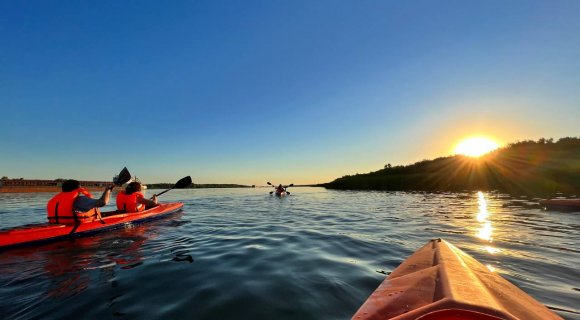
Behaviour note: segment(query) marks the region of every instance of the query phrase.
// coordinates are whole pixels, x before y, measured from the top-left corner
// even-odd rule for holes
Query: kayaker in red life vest
[[[53,197],[47,204],[47,216],[50,223],[71,224],[91,220],[100,214],[97,210],[93,210],[104,206],[109,202],[111,190],[114,188],[114,183],[106,187],[100,199],[94,199],[90,193],[84,188],[82,188],[80,182],[76,180],[70,179],[64,181],[61,187],[62,192]]]
[[[280,184],[277,188],[276,186],[276,193],[278,194],[282,194],[280,193],[285,192],[285,188]]]
[[[158,202],[155,194],[151,200],[145,198],[141,191],[141,184],[138,182],[132,182],[127,185],[126,190],[118,193],[116,198],[117,210],[124,211],[130,213],[139,212],[156,206]]]

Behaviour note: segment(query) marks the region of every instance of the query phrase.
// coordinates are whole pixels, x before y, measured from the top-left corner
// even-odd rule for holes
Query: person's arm
[[[157,196],[155,194],[151,200],[150,200],[143,197],[138,197],[137,200],[138,203],[143,204],[147,207],[152,207],[156,206],[158,202],[157,200]]]
[[[96,203],[96,207],[102,207],[106,205],[109,201],[111,192],[115,185],[113,184],[109,185],[111,186],[106,187],[100,199],[98,199]]]

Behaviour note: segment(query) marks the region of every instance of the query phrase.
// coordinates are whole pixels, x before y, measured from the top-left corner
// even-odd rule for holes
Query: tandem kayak
[[[540,200],[539,203],[543,206],[547,208],[561,208],[575,210],[580,210],[580,199],[550,199],[548,200]]]
[[[499,319],[520,320],[539,320],[562,319],[542,304],[500,276],[490,271],[475,259],[451,244],[441,239],[433,239],[406,260],[402,262],[370,296],[351,319],[360,320],[384,320],[388,319],[405,320],[415,319],[426,320],[438,320],[442,319],[457,320],[495,320]]]
[[[183,203],[175,202],[177,203],[165,203],[139,213],[132,213],[102,212],[103,222],[99,220],[81,224],[76,227],[74,225],[52,224],[47,223],[39,224],[35,224],[4,230],[0,230],[0,250],[13,247],[34,244],[73,237],[79,237],[116,228],[120,228],[129,225],[143,222],[160,218],[178,211],[183,207]]]

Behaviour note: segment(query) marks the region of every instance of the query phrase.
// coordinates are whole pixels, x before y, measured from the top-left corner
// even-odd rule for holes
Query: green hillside
[[[524,141],[514,143],[478,158],[473,158],[459,155],[421,161],[408,166],[387,166],[383,169],[365,174],[348,175],[322,185],[331,189],[356,190],[428,191],[496,190],[513,194],[548,195],[559,192],[571,195],[580,195],[580,138],[566,137],[555,142],[551,139],[541,139],[537,141]]]

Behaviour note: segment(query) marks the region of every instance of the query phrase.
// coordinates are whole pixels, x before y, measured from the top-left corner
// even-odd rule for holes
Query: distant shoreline
[[[514,195],[552,196],[563,194],[577,197],[580,192],[580,138],[566,137],[555,141],[551,139],[528,140],[512,143],[478,158],[457,155],[422,161],[406,166],[392,166],[389,162],[383,168],[373,172],[344,176],[331,182],[319,185],[328,189],[349,190],[417,191],[438,192],[488,191],[495,190]]]
[[[0,187],[0,193],[46,193],[50,192],[53,193],[57,193],[61,191],[61,186],[11,186],[9,187]],[[223,188],[252,188],[252,186],[239,185],[233,184],[196,184],[189,189],[200,189]],[[168,189],[174,186],[172,184],[152,184],[148,185],[148,189]],[[92,191],[100,191],[104,190],[104,187],[100,186],[84,186],[87,190]],[[115,190],[122,190],[122,187],[116,187]]]
[[[21,186],[23,187],[15,186],[9,187],[0,187],[0,193],[40,193],[57,192],[61,192],[61,187],[53,186],[37,186],[39,187],[31,186]],[[89,186],[84,188],[90,191],[95,191],[104,190],[104,187]]]

